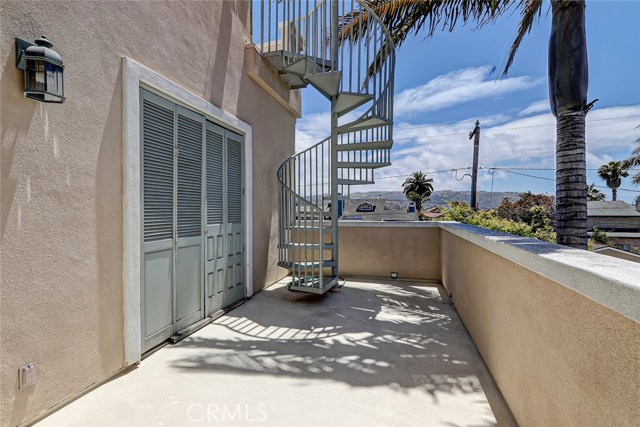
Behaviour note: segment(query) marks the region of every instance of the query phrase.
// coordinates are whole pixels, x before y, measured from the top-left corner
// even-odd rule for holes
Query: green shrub
[[[444,215],[441,219],[447,221],[453,221],[481,227],[493,230],[555,243],[556,239],[556,234],[552,227],[544,209],[536,205],[530,209],[531,225],[518,221],[499,217],[494,210],[480,211],[474,211],[464,203],[457,203],[455,202],[442,209]]]

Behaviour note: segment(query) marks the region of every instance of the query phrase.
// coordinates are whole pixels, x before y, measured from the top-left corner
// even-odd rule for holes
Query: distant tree
[[[623,178],[628,176],[627,165],[627,161],[612,161],[607,164],[601,166],[598,170],[598,176],[605,181],[607,186],[612,189],[612,200],[617,201],[617,190],[620,186]]]
[[[555,210],[555,201],[554,197],[546,194],[534,194],[530,192],[520,193],[520,199],[513,203],[509,198],[503,199],[502,203],[496,209],[496,214],[501,218],[524,223],[529,225],[533,225],[534,221],[538,221],[538,224],[541,224],[541,216],[545,217],[548,225],[553,226],[555,222],[556,211]]]
[[[405,197],[411,201],[415,202],[417,211],[420,212],[422,207],[422,202],[429,199],[429,197],[433,191],[433,179],[427,178],[425,174],[420,171],[411,174],[402,185]]]
[[[601,192],[597,187],[596,189],[595,183],[593,183],[587,187],[587,195],[588,201],[604,201],[605,199],[605,194]]]
[[[613,240],[606,234],[606,232],[595,227],[593,227],[591,239],[596,243],[602,244],[610,246],[614,246]]]
[[[636,167],[640,167],[640,137],[635,141],[636,145],[633,150],[631,157],[624,162],[625,169],[628,169]],[[640,185],[640,172],[637,172],[632,178],[632,183],[636,185]],[[640,128],[640,126],[637,127]]]

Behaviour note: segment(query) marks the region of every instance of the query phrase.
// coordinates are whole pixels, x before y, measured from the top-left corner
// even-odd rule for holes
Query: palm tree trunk
[[[612,199],[613,201],[617,201],[617,190],[616,188],[612,188]]]
[[[557,243],[582,249],[587,249],[587,198],[586,165],[585,120],[588,109],[586,102],[588,83],[588,70],[584,0],[552,0],[552,27],[549,45],[549,89],[551,108],[557,119],[556,172],[556,220]]]
[[[556,171],[556,217],[557,243],[583,249],[587,248],[587,202],[585,123],[585,111],[559,113],[557,118]]]

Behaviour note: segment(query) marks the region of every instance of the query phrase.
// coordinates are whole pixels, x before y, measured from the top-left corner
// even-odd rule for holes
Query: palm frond
[[[522,9],[522,16],[516,37],[511,46],[507,60],[502,75],[506,76],[511,66],[523,39],[531,30],[534,24],[540,18],[542,7],[542,0],[525,0]]]
[[[503,73],[506,74],[513,62],[516,53],[524,37],[528,33],[541,14],[542,0],[364,0],[365,7],[346,14],[340,18],[340,42],[347,40],[354,42],[365,36],[368,30],[376,21],[370,15],[372,11],[388,29],[395,47],[403,45],[409,35],[423,33],[429,38],[438,30],[452,32],[457,26],[475,22],[476,30],[493,21],[511,10],[522,10],[522,19],[518,33],[511,47]],[[375,56],[370,70],[375,68],[373,64],[380,63],[386,59],[387,52],[380,50]]]

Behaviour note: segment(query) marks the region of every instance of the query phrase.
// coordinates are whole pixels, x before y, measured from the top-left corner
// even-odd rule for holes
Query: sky
[[[515,13],[494,24],[476,30],[471,26],[457,28],[452,32],[438,32],[428,40],[423,33],[409,38],[397,52],[395,87],[394,145],[391,156],[393,166],[376,170],[376,185],[354,187],[351,191],[400,191],[403,180],[413,171],[423,171],[434,180],[435,190],[466,190],[470,188],[470,167],[472,163],[473,145],[468,136],[476,120],[480,120],[481,132],[478,184],[479,191],[511,191],[555,194],[555,117],[550,113],[546,73],[548,40],[551,24],[546,3],[540,20],[523,42],[508,76],[500,78],[519,20],[519,14]],[[596,174],[596,168],[610,161],[628,158],[640,133],[640,44],[640,0],[613,1],[589,0],[586,8],[589,75],[588,102],[600,98],[587,116],[587,177],[589,183],[595,182],[610,200],[611,192]],[[303,90],[303,114],[296,124],[296,145],[298,150],[310,146],[329,135],[330,103],[310,87]],[[618,192],[618,199],[631,202],[640,192],[627,177]]]

